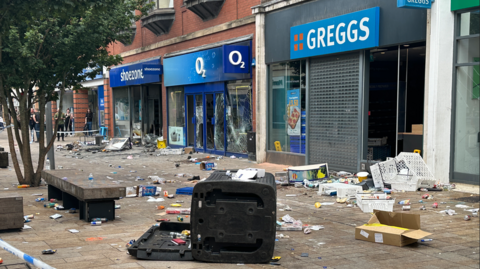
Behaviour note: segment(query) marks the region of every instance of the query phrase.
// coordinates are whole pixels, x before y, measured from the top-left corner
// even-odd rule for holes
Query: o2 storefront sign
[[[247,79],[251,77],[250,54],[250,46],[229,45],[225,45],[221,47],[197,52],[164,59],[165,71],[165,86],[183,85],[221,81],[243,79]]]
[[[379,7],[372,8],[327,19],[297,26],[291,27],[290,32],[290,58],[294,59],[335,53],[369,48],[378,46],[379,42],[379,31],[380,9]]]
[[[431,4],[435,1],[433,0],[397,0],[397,7],[400,8],[422,9],[431,9]]]
[[[132,85],[137,85],[149,83],[160,82],[161,80],[160,76],[163,72],[163,68],[160,63],[160,59],[156,59],[154,60],[148,61],[135,64],[117,67],[110,70],[110,87],[118,87]]]

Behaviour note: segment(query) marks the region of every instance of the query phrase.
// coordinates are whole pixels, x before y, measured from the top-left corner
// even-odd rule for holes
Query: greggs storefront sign
[[[302,25],[291,27],[290,32],[290,58],[293,59],[350,51],[375,47],[379,45],[379,30],[380,8],[378,7],[368,9]]]

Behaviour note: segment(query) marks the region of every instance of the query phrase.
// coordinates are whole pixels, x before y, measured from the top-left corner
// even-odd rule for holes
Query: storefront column
[[[82,131],[85,125],[85,117],[88,107],[88,93],[89,89],[80,89],[75,93],[73,98],[74,100],[74,113],[75,131]]]
[[[256,25],[255,40],[255,49],[256,59],[255,78],[256,101],[255,105],[256,109],[256,159],[258,163],[262,163],[266,161],[267,130],[267,68],[265,62],[265,13],[259,11],[254,9],[253,13],[256,14],[255,25]]]
[[[424,135],[423,147],[425,151],[424,158],[429,168],[439,182],[445,183],[449,183],[451,147],[450,143],[452,134],[451,130],[452,84],[453,49],[454,39],[454,13],[451,12],[450,5],[450,1],[435,1],[430,12],[430,22],[427,26],[429,31],[427,47],[427,80],[425,86]]]
[[[104,90],[105,120],[105,126],[108,127],[108,136],[110,137],[114,137],[114,125],[115,115],[113,109],[114,109],[113,102],[113,95],[112,88],[109,87],[109,80],[108,78],[104,80]]]

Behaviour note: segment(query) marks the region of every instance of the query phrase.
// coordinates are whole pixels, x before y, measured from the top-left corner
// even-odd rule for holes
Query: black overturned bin
[[[266,263],[270,261],[274,251],[276,214],[276,188],[274,176],[266,172],[265,177],[251,180],[234,180],[224,171],[215,171],[209,178],[196,184],[193,190],[191,209],[191,220],[192,254],[194,259],[207,262],[234,263]]]

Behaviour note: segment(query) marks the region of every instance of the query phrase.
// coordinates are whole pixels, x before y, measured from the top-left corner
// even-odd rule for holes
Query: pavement
[[[358,207],[352,208],[342,204],[325,205],[318,209],[314,207],[314,203],[336,202],[334,197],[320,196],[312,189],[277,186],[277,215],[281,217],[287,214],[309,225],[322,225],[326,228],[307,235],[300,231],[280,231],[289,238],[277,238],[274,256],[282,256],[279,266],[264,264],[220,264],[191,261],[187,262],[153,261],[138,260],[128,254],[125,245],[129,240],[139,238],[155,221],[164,210],[157,210],[158,205],[168,206],[177,200],[183,200],[188,207],[191,196],[178,196],[174,199],[161,202],[147,202],[147,198],[143,197],[121,199],[115,202],[122,207],[116,211],[116,219],[95,227],[78,219],[78,214],[71,214],[43,207],[43,202],[35,202],[36,194],[40,193],[47,197],[47,186],[21,189],[16,188],[16,179],[11,162],[9,168],[0,170],[0,194],[24,196],[24,214],[34,214],[35,218],[28,224],[32,229],[0,231],[0,239],[56,268],[246,268],[423,268],[479,268],[479,217],[474,217],[469,221],[463,221],[467,212],[454,206],[460,204],[479,208],[477,194],[457,191],[441,192],[432,192],[434,199],[418,204],[423,192],[392,193],[396,201],[411,199],[412,203],[410,213],[420,214],[422,230],[432,233],[430,242],[418,243],[403,247],[398,247],[355,240],[354,227],[367,223],[371,214],[362,212]],[[173,194],[178,187],[193,186],[185,177],[174,176],[179,173],[207,177],[211,172],[200,170],[199,166],[187,161],[187,155],[158,156],[154,153],[144,153],[140,147],[130,150],[106,153],[92,153],[81,151],[79,156],[64,150],[56,151],[56,168],[84,170],[99,175],[109,171],[112,183],[128,187],[148,183],[148,181],[135,181],[137,176],[144,178],[156,175],[176,182],[158,185]],[[272,173],[283,170],[286,166],[266,163],[259,164],[243,159],[224,158],[216,161],[218,169],[230,169],[252,167],[263,168]],[[4,265],[20,263],[24,261],[1,249],[0,256],[4,261],[0,268],[9,268]],[[0,137],[0,145],[9,150],[5,132]],[[38,155],[38,144],[32,144],[32,156],[36,162]],[[453,209],[459,214],[450,216],[438,212],[447,209]],[[56,249],[57,253],[50,255],[41,255],[43,249]],[[69,137],[57,145],[64,145],[77,139]],[[48,217],[56,213],[63,214],[62,218],[54,220]],[[207,158],[208,154],[193,154],[192,158]],[[394,212],[402,211],[402,205],[395,204]],[[440,205],[438,209],[431,208],[434,201]],[[426,205],[426,211],[419,210],[420,205]],[[462,202],[458,198],[466,198],[472,201]],[[80,233],[70,233],[69,229],[76,229]],[[288,205],[293,211],[282,211]],[[301,253],[309,253],[308,257],[301,257]],[[285,196],[294,193],[298,196]]]

